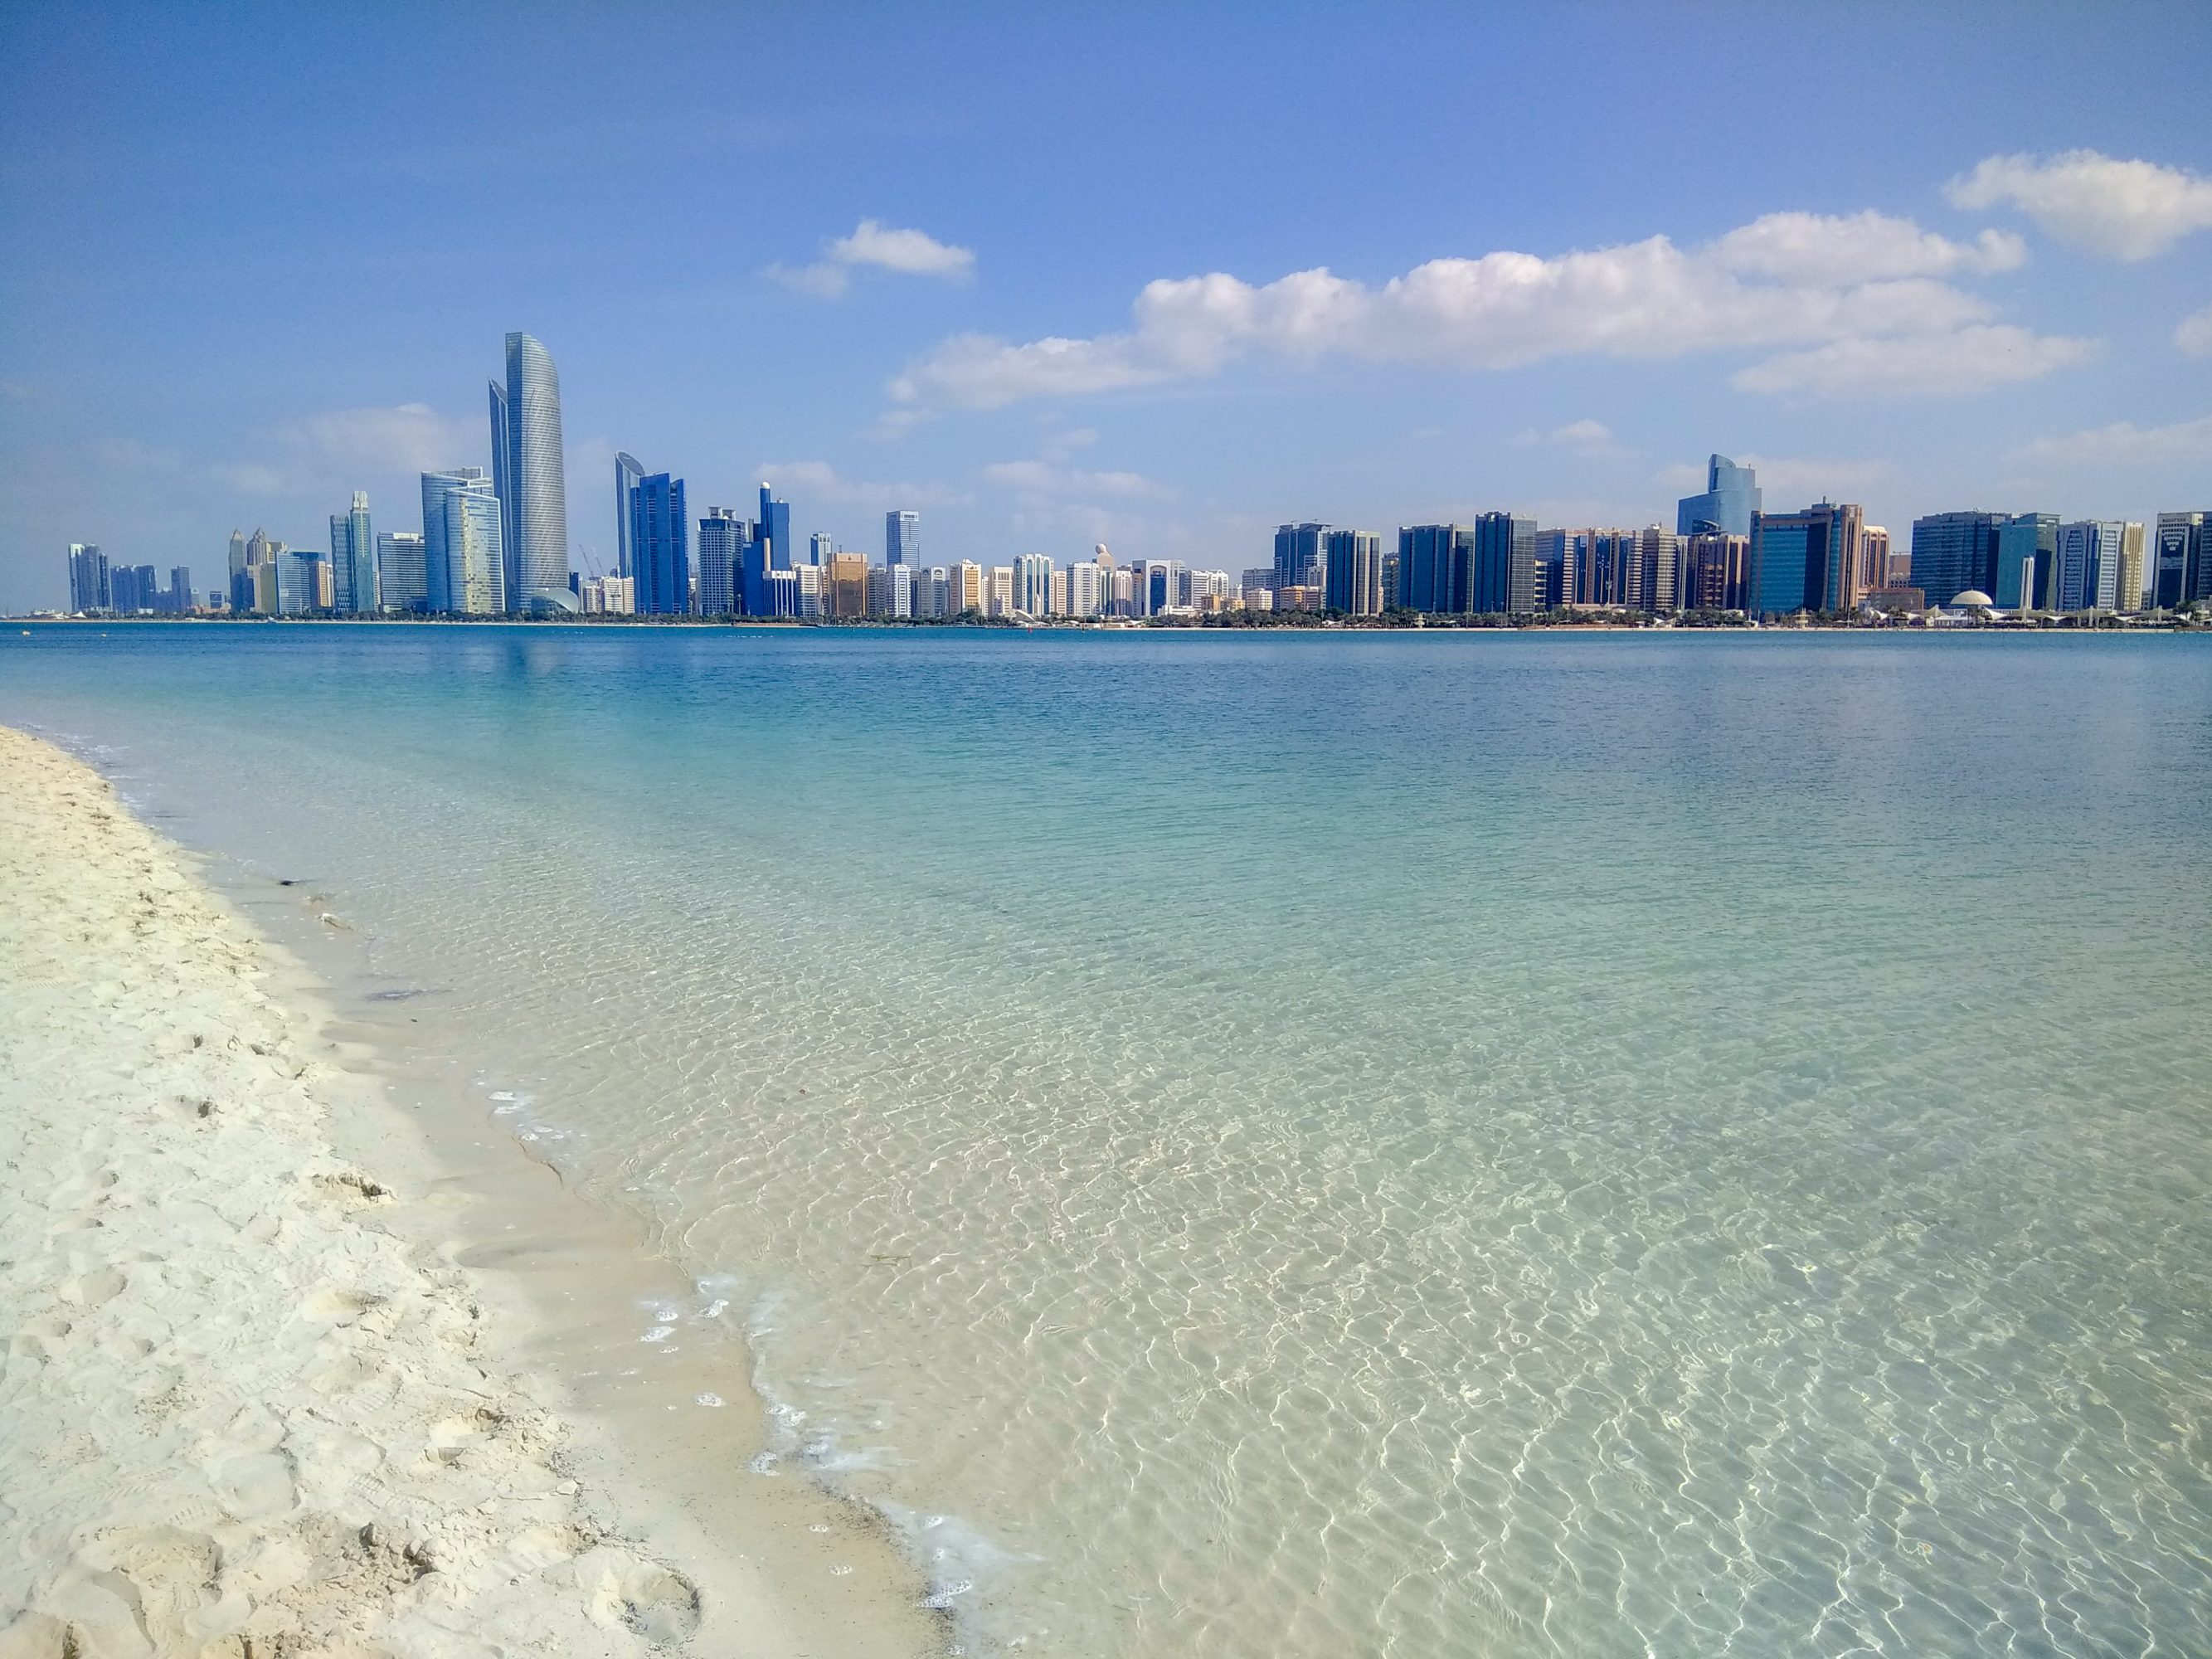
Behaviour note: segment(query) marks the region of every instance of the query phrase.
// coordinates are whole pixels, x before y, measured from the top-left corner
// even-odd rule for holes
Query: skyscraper
[[[745,553],[750,542],[750,525],[729,508],[710,507],[698,522],[696,608],[700,615],[722,616],[750,609],[742,603]]]
[[[1710,457],[1706,491],[1679,501],[1676,532],[1680,535],[1711,533],[1749,537],[1752,517],[1763,505],[1754,469],[1741,466],[1717,453]]]
[[[630,491],[645,476],[641,464],[626,453],[617,453],[615,462],[617,544],[617,575],[627,578],[633,574],[630,515]]]
[[[793,567],[793,550],[791,540],[789,503],[773,496],[769,483],[763,482],[760,487],[760,509],[756,534],[767,544],[769,569],[788,569]]]
[[[1741,611],[1747,607],[1746,576],[1748,555],[1748,538],[1705,532],[1688,537],[1684,555],[1686,606],[1709,611]]]
[[[1985,589],[2002,610],[2045,608],[2049,605],[2055,562],[2058,521],[2057,514],[2032,513],[2009,515],[1998,525],[1993,583]],[[1947,604],[1959,590],[1938,596],[1923,590],[1930,603]]]
[[[425,568],[424,538],[420,534],[403,532],[380,533],[377,539],[378,589],[381,608],[394,612],[414,614],[430,610]]]
[[[1498,511],[1479,515],[1474,526],[1474,544],[1468,570],[1468,611],[1486,615],[1504,614],[1522,609],[1514,602],[1516,560],[1522,564],[1524,583],[1533,568],[1536,529],[1535,521]]]
[[[503,533],[504,504],[495,493],[493,481],[477,467],[422,474],[425,578],[428,608],[432,611],[477,616],[500,615],[512,608],[506,603]]]
[[[1326,571],[1324,583],[1326,609],[1357,616],[1380,615],[1383,602],[1381,583],[1382,558],[1381,537],[1378,532],[1352,530],[1330,530],[1325,535]]]
[[[1300,586],[1321,587],[1325,585],[1326,538],[1329,526],[1309,522],[1280,526],[1275,533],[1273,562],[1277,587]]]
[[[1399,535],[1397,605],[1402,609],[1432,614],[1464,611],[1471,580],[1474,532],[1464,526],[1447,525],[1401,526]],[[1280,542],[1279,532],[1278,580],[1281,576]]]
[[[230,608],[234,614],[245,615],[252,610],[253,590],[248,557],[248,544],[241,532],[234,527],[228,546],[228,592]]]
[[[2208,556],[2206,526],[2212,514],[2203,511],[2161,512],[2157,517],[2148,574],[2149,589],[2146,601],[2155,609],[2176,610],[2201,597],[2212,597],[2204,582],[2204,566]]]
[[[1670,612],[1680,608],[1681,536],[1664,531],[1658,524],[1648,525],[1640,534],[1634,608],[1647,613]]]
[[[562,422],[557,375],[552,360],[541,343],[526,332],[506,335],[506,386],[490,383],[493,489],[500,503],[502,567],[501,594],[506,608],[519,611],[573,611],[577,604],[569,586]]]
[[[1050,614],[1049,598],[1052,561],[1042,553],[1018,556],[1013,562],[1012,610],[1032,617],[1041,617]]]
[[[2118,609],[2123,553],[2128,527],[2122,520],[2064,522],[2058,526],[2051,608],[2063,612]]]
[[[112,592],[108,562],[98,544],[71,544],[69,553],[70,611],[90,613],[109,610]]]
[[[181,616],[191,614],[198,608],[189,567],[179,565],[171,568],[169,586],[161,608],[171,614]]]
[[[1912,526],[1911,585],[1922,590],[1929,605],[1948,606],[1959,593],[1977,589],[1997,598],[1999,533],[2010,515],[1984,512],[1948,512],[1917,519]]]
[[[1863,563],[1863,509],[1856,505],[1822,503],[1796,514],[1754,514],[1747,560],[1746,610],[1754,616],[1784,617],[1802,611],[1848,611],[1857,605]]]
[[[892,510],[886,513],[886,564],[918,564],[920,561],[919,538],[919,514],[909,511]]]
[[[366,492],[355,491],[349,513],[331,515],[331,558],[333,609],[342,614],[371,613],[379,608],[375,550]]]
[[[665,472],[644,477],[631,489],[629,517],[635,614],[643,615],[682,615],[691,610],[690,568],[684,481]]]

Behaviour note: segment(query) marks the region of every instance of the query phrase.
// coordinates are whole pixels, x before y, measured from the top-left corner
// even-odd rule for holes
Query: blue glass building
[[[349,513],[331,515],[331,561],[334,611],[343,615],[374,612],[380,606],[375,545],[366,492],[355,491]]]
[[[2055,514],[2016,514],[2002,520],[1998,527],[1992,582],[1984,588],[2001,609],[2048,608],[2053,579],[2059,522]],[[1941,596],[1923,589],[1925,599],[1938,605],[1948,604],[1961,589],[1954,588]],[[1918,527],[1916,524],[1916,550],[1918,543]]]
[[[434,612],[469,615],[499,615],[507,611],[502,535],[502,507],[493,483],[479,468],[422,474],[424,574],[427,608]]]
[[[714,616],[750,612],[750,607],[744,603],[744,574],[746,553],[751,539],[750,523],[737,517],[733,509],[710,507],[698,522],[696,608],[700,615]]]
[[[635,609],[638,615],[682,615],[691,608],[690,546],[684,482],[665,472],[643,477],[631,490],[629,514]]]
[[[1310,522],[1279,526],[1275,532],[1273,555],[1274,581],[1278,591],[1285,586],[1324,586],[1326,579],[1327,538],[1330,527],[1324,524]]]
[[[2010,515],[1984,512],[1951,512],[1926,516],[1914,521],[1910,556],[1911,585],[1921,589],[1930,605],[1947,606],[1958,594],[1972,589],[1983,592],[2004,603],[1998,591],[1999,535]]]
[[[645,476],[641,465],[626,453],[618,453],[615,460],[617,550],[616,574],[627,579],[633,574],[630,515],[630,492]]]
[[[1457,613],[1465,611],[1472,575],[1474,532],[1466,526],[1445,524],[1401,527],[1399,543],[1397,604],[1401,609],[1431,614]]]
[[[911,511],[892,510],[886,513],[885,565],[920,564],[919,514]]]
[[[764,482],[760,487],[760,514],[755,534],[766,544],[768,568],[781,570],[793,568],[793,551],[791,540],[789,503],[773,496],[769,484]]]
[[[1324,604],[1328,610],[1356,616],[1379,615],[1384,603],[1381,580],[1382,559],[1380,533],[1352,530],[1330,530],[1324,538],[1326,569]]]
[[[1754,514],[1747,558],[1746,610],[1753,617],[1786,617],[1801,611],[1846,611],[1856,605],[1863,586],[1863,515],[1858,505],[1823,503],[1795,514]]]
[[[557,372],[543,343],[525,332],[506,335],[506,384],[489,383],[494,490],[501,507],[502,596],[507,608],[519,611],[574,611],[577,601],[571,592],[566,529],[564,455]]]
[[[1680,500],[1678,504],[1677,535],[1714,533],[1749,537],[1753,516],[1762,508],[1762,494],[1756,483],[1756,471],[1716,453],[1709,458],[1707,490]]]

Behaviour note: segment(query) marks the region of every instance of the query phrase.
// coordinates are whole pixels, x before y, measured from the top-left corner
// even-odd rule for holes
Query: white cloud
[[[2031,379],[2084,362],[2094,354],[2094,342],[2072,337],[2039,336],[2013,325],[1973,325],[1944,334],[1864,337],[1844,339],[1804,351],[1783,354],[1736,373],[1730,383],[1743,391],[1832,396],[1914,396],[1957,394]]]
[[[2196,356],[2212,356],[2212,304],[2186,318],[2175,330],[2173,337],[2176,346],[2186,355]]]
[[[240,495],[274,495],[284,492],[288,483],[286,476],[276,469],[256,462],[216,465],[209,469],[209,477]]]
[[[1475,369],[1509,368],[1567,354],[1663,359],[1693,352],[1815,346],[1895,337],[1939,342],[1990,322],[1988,302],[1941,279],[1942,275],[2009,268],[2021,257],[2017,240],[1990,234],[1970,244],[1950,241],[1905,221],[1865,213],[1837,219],[1799,213],[1770,216],[1705,246],[1684,251],[1665,237],[1549,258],[1513,252],[1431,261],[1375,288],[1317,267],[1258,287],[1224,273],[1151,282],[1135,298],[1130,330],[1087,338],[1052,337],[1018,344],[980,333],[955,336],[908,364],[888,388],[896,405],[993,409],[1023,398],[1103,392],[1211,374],[1246,356],[1307,365],[1331,356]],[[1969,372],[1982,360],[1965,349],[1952,355]]]
[[[1884,459],[1840,460],[1769,456],[1740,452],[1732,459],[1755,471],[1759,488],[1769,503],[1825,497],[1832,500],[1851,500],[1887,482],[1894,472],[1894,463]],[[1657,483],[1686,495],[1704,489],[1707,470],[1701,465],[1681,464],[1663,468],[1656,476]]]
[[[1048,496],[1102,495],[1124,498],[1160,495],[1166,493],[1162,484],[1133,471],[1076,470],[1058,466],[1042,459],[997,462],[982,467],[982,477],[989,483],[1031,495]]]
[[[823,260],[795,269],[778,264],[769,267],[766,274],[795,290],[823,298],[836,298],[847,291],[854,268],[866,267],[965,283],[972,276],[976,258],[970,249],[940,242],[919,229],[888,227],[875,219],[862,220],[851,234],[827,242]]]
[[[1514,441],[1523,447],[1549,445],[1573,448],[1587,453],[1614,453],[1616,447],[1611,429],[1595,419],[1585,418],[1564,424],[1546,433],[1531,428],[1520,434]]]
[[[460,465],[482,465],[489,445],[489,428],[481,422],[451,419],[417,402],[392,406],[337,410],[307,416],[274,429],[270,436],[301,457],[345,474],[419,472]]]
[[[845,478],[828,461],[816,460],[762,461],[755,469],[757,477],[772,483],[778,494],[792,498],[839,504],[909,508],[963,505],[973,501],[972,494],[941,485],[893,482],[868,482]]]
[[[2007,202],[2018,207],[2048,234],[2089,251],[2126,260],[2140,260],[2159,253],[2188,234],[2212,227],[2212,179],[2142,160],[2118,160],[2087,149],[2044,158],[2024,155],[1991,156],[1946,186],[1949,199],[1964,209],[1980,210]]]
[[[2162,427],[2142,428],[2127,422],[2036,441],[2017,452],[2021,459],[2044,465],[2074,466],[2164,463],[2201,460],[2212,462],[2212,414]]]

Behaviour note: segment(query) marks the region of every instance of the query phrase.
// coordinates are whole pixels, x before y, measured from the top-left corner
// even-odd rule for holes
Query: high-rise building
[[[892,510],[886,513],[886,564],[920,564],[919,514],[909,511]]]
[[[2146,591],[2145,526],[2141,521],[2127,521],[2124,526],[2118,557],[2116,589],[2112,596],[2112,608],[2124,614],[2142,611]]]
[[[866,609],[869,617],[884,620],[909,620],[915,614],[914,579],[919,567],[902,562],[869,567],[866,574],[867,596]]]
[[[1013,571],[1012,566],[992,566],[983,572],[983,613],[990,618],[1004,618],[1012,615],[1013,609]]]
[[[1921,589],[1930,605],[1945,607],[1960,592],[1980,590],[1996,597],[1999,531],[2011,515],[1985,512],[1964,511],[1936,514],[1913,521],[1909,585]]]
[[[841,553],[833,555],[827,566],[824,586],[825,612],[837,620],[857,620],[866,615],[866,562],[861,555]]]
[[[98,544],[71,544],[69,551],[70,610],[73,613],[104,612],[111,607],[112,586],[108,562]]]
[[[1569,587],[1570,603],[1587,607],[1634,608],[1640,596],[1642,538],[1638,532],[1618,529],[1591,529],[1577,534],[1575,579]]]
[[[1680,608],[1680,555],[1683,538],[1656,524],[1645,526],[1639,538],[1635,608],[1646,613],[1672,612]]]
[[[368,614],[379,609],[375,547],[366,492],[355,491],[349,514],[331,515],[331,566],[333,593],[332,608],[342,614]]]
[[[1711,611],[1741,611],[1747,608],[1746,580],[1749,538],[1708,532],[1686,538],[1683,554],[1686,607]]]
[[[1014,560],[1011,610],[1030,617],[1042,617],[1050,614],[1050,584],[1053,567],[1051,559],[1041,553],[1019,556]]]
[[[543,343],[525,332],[506,335],[506,384],[490,383],[494,493],[500,503],[502,567],[501,592],[506,608],[520,612],[571,611],[577,607],[571,588],[566,526],[563,441],[557,373]]]
[[[2154,539],[2150,556],[2148,604],[2155,610],[2177,611],[2200,598],[2212,597],[2212,588],[2205,581],[2205,567],[2212,550],[2207,547],[2207,524],[2212,521],[2212,511],[2165,511],[2157,515]]]
[[[1992,584],[1984,589],[2002,610],[2048,608],[2054,574],[2059,521],[2056,514],[2033,513],[2006,516],[1998,526]],[[1939,599],[1931,592],[1927,596],[1934,604],[1946,604],[1961,590],[1955,589]]]
[[[2050,608],[2063,612],[2117,609],[2127,526],[2122,520],[2063,522],[2058,527]]]
[[[1534,520],[1498,511],[1479,514],[1473,527],[1474,542],[1468,570],[1468,611],[1485,615],[1498,615],[1523,611],[1516,598],[1516,567],[1523,586],[1533,580],[1536,526]],[[1526,610],[1537,608],[1532,602]]]
[[[1709,459],[1707,487],[1705,492],[1680,499],[1678,504],[1677,535],[1714,533],[1749,538],[1753,516],[1761,509],[1763,501],[1753,469],[1738,465],[1728,458],[1715,453]]]
[[[1449,524],[1401,526],[1399,534],[1397,605],[1401,609],[1431,614],[1464,611],[1471,583],[1474,533],[1468,527]],[[1278,599],[1283,585],[1279,558],[1278,564]]]
[[[1575,604],[1588,532],[1561,529],[1538,529],[1533,544],[1533,559],[1541,589],[1535,609],[1542,611]]]
[[[127,617],[159,610],[160,592],[155,568],[150,565],[129,566],[113,565],[109,571],[110,597],[108,608],[121,616]]]
[[[509,610],[505,586],[507,564],[502,546],[504,506],[491,479],[479,468],[422,473],[423,549],[428,608],[434,612],[477,616],[501,615]]]
[[[423,536],[411,532],[380,532],[377,538],[378,588],[381,607],[387,611],[403,614],[418,614],[431,609],[426,574]]]
[[[247,540],[239,529],[234,529],[228,544],[227,592],[229,607],[234,614],[246,615],[252,610],[252,580],[250,571]]]
[[[180,616],[191,614],[198,607],[189,567],[181,565],[171,568],[169,586],[161,608],[170,614]]]
[[[1382,539],[1378,532],[1331,529],[1323,537],[1325,560],[1324,585],[1326,609],[1354,616],[1376,616],[1382,611]]]
[[[970,613],[983,614],[986,599],[982,567],[971,561],[961,561],[948,568],[948,588],[945,615],[956,617]]]
[[[684,615],[692,609],[691,575],[684,481],[665,472],[647,476],[632,487],[630,500],[630,537],[635,615]]]
[[[1863,568],[1863,509],[1856,505],[1822,503],[1796,514],[1754,514],[1747,560],[1746,610],[1755,617],[1784,617],[1802,611],[1847,611],[1857,606]]]
[[[1072,563],[1067,567],[1066,615],[1077,618],[1096,617],[1103,614],[1108,602],[1109,566],[1102,566],[1096,559]]]
[[[743,586],[746,550],[750,539],[749,522],[738,518],[733,509],[710,507],[698,523],[696,607],[701,615],[717,616],[744,611]]]
[[[286,552],[274,561],[276,589],[276,614],[298,616],[331,610],[335,598],[331,562],[318,550],[302,549]]]
[[[835,553],[834,540],[830,533],[817,532],[808,537],[805,562],[825,568]]]
[[[1275,533],[1273,562],[1277,586],[1324,586],[1326,577],[1326,538],[1330,526],[1323,524],[1310,523],[1280,525]]]
[[[1864,528],[1864,568],[1860,584],[1862,589],[1881,588],[1889,586],[1890,562],[1893,550],[1890,534],[1885,526],[1869,526]]]
[[[615,459],[617,574],[623,577],[631,576],[633,551],[631,542],[630,492],[645,477],[641,465],[626,453],[618,453]]]
[[[788,503],[773,496],[770,485],[764,481],[759,488],[759,513],[756,533],[767,545],[767,568],[785,569],[793,568],[793,561]],[[826,562],[826,552],[814,561],[818,563]]]

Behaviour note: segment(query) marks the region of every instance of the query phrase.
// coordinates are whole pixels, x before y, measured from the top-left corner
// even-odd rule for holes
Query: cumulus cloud
[[[2173,337],[2176,346],[2185,354],[2194,356],[2212,356],[2212,305],[2208,305],[2205,308],[2188,317],[2176,328]]]
[[[271,436],[300,458],[343,473],[418,472],[459,465],[481,465],[489,445],[488,429],[482,422],[452,419],[418,402],[392,406],[345,409],[310,415],[275,428]]]
[[[1736,373],[1730,382],[1742,391],[1826,396],[1876,395],[1943,395],[1973,391],[2000,384],[2030,380],[2085,362],[2094,354],[2094,343],[2078,338],[2040,336],[2009,325],[1972,325],[1943,334],[1865,337],[1838,340],[1808,350],[1783,354]]]
[[[1333,357],[1481,369],[1504,368],[1570,354],[1662,359],[1703,351],[1817,347],[1868,339],[1942,340],[1990,323],[1988,302],[1944,278],[2009,268],[2021,258],[2018,240],[1991,232],[1967,244],[1924,232],[1910,222],[1867,212],[1845,217],[1771,215],[1703,246],[1683,250],[1666,237],[1547,258],[1513,251],[1431,261],[1375,288],[1317,267],[1257,286],[1224,273],[1152,281],[1136,296],[1129,330],[1089,337],[1051,337],[1019,343],[979,333],[955,336],[908,364],[888,388],[896,406],[990,409],[1025,398],[1104,392],[1212,374],[1240,358],[1263,358],[1303,366]],[[1980,349],[1952,352],[1960,373],[2017,362],[1990,354],[1984,337]],[[2064,349],[2040,354],[2047,368],[2069,359]]]
[[[1135,471],[1073,470],[1039,459],[994,463],[982,467],[982,477],[989,483],[1030,495],[1044,496],[1099,495],[1121,498],[1154,496],[1166,493],[1162,485]]]
[[[2148,464],[2203,460],[2212,463],[2212,414],[2161,427],[2142,428],[2129,421],[2033,442],[2017,452],[2021,459],[2043,465],[2073,466]]]
[[[2024,154],[1989,157],[1946,186],[1949,199],[1962,208],[1980,210],[2004,203],[2016,206],[2053,237],[2095,252],[2129,261],[2155,256],[2190,233],[2212,227],[2212,179],[2145,161],[2115,159],[2092,149],[2076,149],[2045,158]]]
[[[958,283],[971,279],[976,258],[970,249],[940,242],[919,229],[885,226],[875,219],[862,220],[851,234],[827,242],[823,259],[801,268],[771,265],[766,274],[795,290],[825,298],[835,298],[848,291],[854,268],[867,267]]]
[[[826,460],[762,461],[754,470],[758,478],[771,482],[779,494],[788,497],[836,504],[910,508],[963,505],[973,500],[971,494],[942,485],[898,482],[871,482],[847,478]]]

